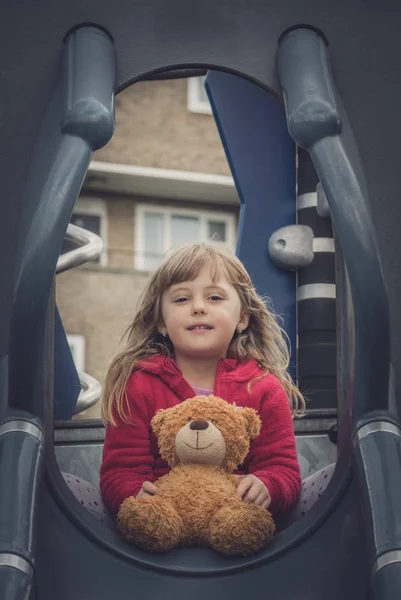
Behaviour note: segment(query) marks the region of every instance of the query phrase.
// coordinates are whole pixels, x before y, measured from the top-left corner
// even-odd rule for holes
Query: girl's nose
[[[206,310],[204,301],[199,299],[198,300],[194,300],[192,307],[192,310],[193,314],[205,314]]]

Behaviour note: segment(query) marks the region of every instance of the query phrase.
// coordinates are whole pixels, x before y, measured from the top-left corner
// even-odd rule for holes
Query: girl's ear
[[[157,325],[157,329],[158,333],[164,336],[166,335],[166,328],[163,322],[161,322]]]
[[[165,414],[167,409],[163,409],[165,410],[159,410],[152,419],[151,422],[151,426],[156,436],[159,436],[160,432],[165,420]]]
[[[259,435],[261,426],[261,421],[259,416],[254,409],[250,408],[241,408],[241,413],[245,421],[248,434],[252,440],[256,438]]]
[[[239,328],[242,332],[243,331],[248,327],[250,318],[250,313],[245,312],[241,314],[241,317],[237,327],[238,330]]]

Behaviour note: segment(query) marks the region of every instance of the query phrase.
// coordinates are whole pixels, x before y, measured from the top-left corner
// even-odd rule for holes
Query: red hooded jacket
[[[195,395],[193,388],[185,379],[174,360],[158,355],[138,363],[128,381],[126,390],[129,404],[131,423],[127,424],[116,417],[118,427],[107,425],[100,476],[100,486],[104,501],[111,512],[116,514],[121,504],[127,497],[137,495],[146,479],[152,482],[169,471],[169,467],[160,456],[156,437],[151,430],[151,419],[159,409],[167,409]],[[251,443],[249,454],[237,474],[254,474],[266,485],[271,497],[271,505],[269,509],[275,515],[283,514],[293,507],[300,495],[301,480],[291,413],[288,398],[278,379],[272,375],[267,375],[252,385],[249,393],[246,385],[255,378],[261,376],[263,372],[254,359],[239,362],[233,359],[220,359],[217,369],[213,393],[229,402],[235,402],[237,406],[251,407],[258,412],[262,422],[260,435]]]

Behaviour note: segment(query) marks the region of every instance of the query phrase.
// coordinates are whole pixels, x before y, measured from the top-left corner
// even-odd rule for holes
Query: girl
[[[157,494],[157,488],[153,482],[169,470],[159,455],[157,441],[149,425],[157,410],[170,407],[197,394],[214,394],[239,406],[253,407],[259,414],[262,422],[260,435],[253,441],[247,458],[238,473],[238,496],[244,501],[268,508],[276,516],[285,514],[295,505],[300,495],[301,481],[291,415],[304,410],[305,402],[287,372],[289,358],[286,344],[275,318],[255,291],[249,276],[240,260],[210,245],[192,244],[176,251],[166,258],[153,275],[145,291],[138,312],[127,330],[128,346],[113,361],[106,377],[101,416],[107,424],[101,471],[100,486],[106,506],[116,515],[123,500],[132,495]]]

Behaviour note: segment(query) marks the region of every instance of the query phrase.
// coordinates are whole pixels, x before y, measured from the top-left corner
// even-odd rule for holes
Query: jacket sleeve
[[[261,402],[260,417],[262,422],[260,434],[251,444],[249,456],[248,472],[259,478],[266,486],[269,492],[271,499],[270,511],[276,516],[287,513],[297,502],[300,495],[302,482],[297,454],[293,423],[289,402],[285,390],[277,380],[270,394],[267,390]]]
[[[135,385],[135,377],[131,376],[127,386],[127,393],[130,410],[130,421],[129,425],[116,416],[117,426],[108,425],[106,430],[102,462],[100,472],[100,489],[106,506],[113,514],[117,514],[120,506],[127,497],[138,495],[144,481],[155,481],[153,470],[154,458],[151,451],[151,438],[149,410],[143,397]]]

